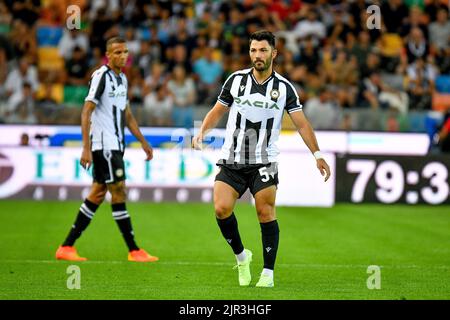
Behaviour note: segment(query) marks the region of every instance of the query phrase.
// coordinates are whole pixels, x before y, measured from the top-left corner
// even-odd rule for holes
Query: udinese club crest
[[[279,96],[279,91],[276,89],[272,89],[270,93],[271,98],[273,99],[277,99]]]

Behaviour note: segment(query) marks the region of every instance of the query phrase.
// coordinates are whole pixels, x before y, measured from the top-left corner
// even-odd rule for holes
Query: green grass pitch
[[[74,220],[80,202],[0,201],[0,299],[224,299],[228,300],[247,299],[281,299],[286,300],[309,299],[450,299],[450,208],[446,206],[425,206],[337,205],[332,208],[277,208],[280,230],[280,244],[275,272],[275,287],[271,289],[254,287],[262,267],[262,252],[259,225],[252,205],[239,203],[235,209],[244,245],[254,252],[251,287],[238,287],[237,271],[232,269],[236,261],[231,250],[222,237],[215,221],[212,204],[175,204],[129,203],[128,208],[131,215],[138,244],[160,258],[159,262],[148,264],[127,262],[127,250],[112,216],[109,204],[102,204],[90,226],[76,244],[81,255],[90,258],[87,262],[72,263],[54,260],[55,250],[65,237]],[[378,265],[381,269],[381,289],[368,290],[367,285],[368,265]],[[81,273],[80,289],[67,289],[67,267],[74,264],[79,265]]]

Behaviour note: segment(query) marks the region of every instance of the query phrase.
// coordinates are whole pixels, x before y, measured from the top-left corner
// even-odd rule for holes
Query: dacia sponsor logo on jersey
[[[235,103],[239,104],[242,106],[247,105],[252,107],[268,109],[275,109],[279,110],[279,108],[276,103],[271,102],[267,102],[256,100],[245,99],[245,100],[238,97],[234,97],[234,99]]]
[[[109,97],[112,98],[117,97],[115,98],[119,97],[123,97],[126,96],[126,92],[124,91],[120,91],[122,92],[116,92],[118,93],[113,92],[109,92]]]

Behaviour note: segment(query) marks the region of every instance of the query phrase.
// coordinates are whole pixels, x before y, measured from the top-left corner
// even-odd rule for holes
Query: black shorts
[[[279,182],[278,177],[278,165],[275,161],[274,163],[264,164],[245,165],[239,164],[216,164],[221,168],[214,181],[221,181],[226,183],[235,189],[239,194],[239,199],[243,195],[248,188],[249,188],[253,196],[259,191],[265,188],[273,185],[277,186]]]
[[[93,180],[98,183],[102,184],[106,184],[115,183],[126,179],[124,166],[123,155],[124,154],[122,151],[110,150],[98,150],[92,152],[93,160]]]

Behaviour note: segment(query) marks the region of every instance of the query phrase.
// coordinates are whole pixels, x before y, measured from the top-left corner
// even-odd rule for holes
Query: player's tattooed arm
[[[307,119],[302,111],[297,111],[289,114],[300,135],[307,146],[311,152],[315,155],[318,169],[323,176],[325,176],[325,181],[327,181],[331,174],[330,169],[327,163],[324,158],[320,155],[318,143],[313,129],[311,125]]]
[[[153,150],[152,148],[143,135],[140,130],[137,122],[131,111],[131,109],[129,105],[126,106],[125,112],[126,122],[127,126],[130,131],[138,140],[141,144],[142,149],[143,149],[146,154],[146,161],[151,160],[153,157]]]

